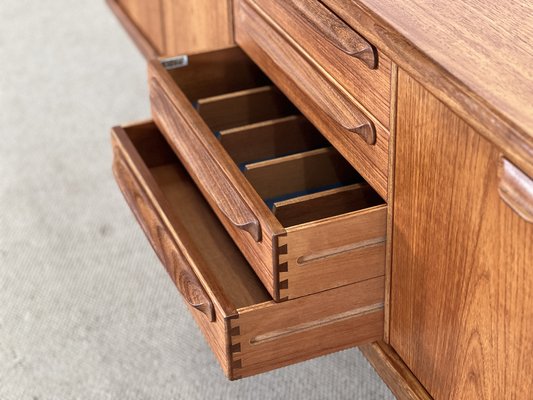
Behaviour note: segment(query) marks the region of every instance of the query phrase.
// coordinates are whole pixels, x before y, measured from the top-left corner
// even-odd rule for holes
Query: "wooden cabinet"
[[[107,0],[143,53],[149,59],[149,83],[154,123],[114,130],[115,174],[123,192],[230,379],[247,376],[352,345],[383,338],[362,350],[399,398],[472,399],[530,398],[533,388],[533,140],[530,23],[521,17],[533,13],[527,2],[465,1],[303,0]]]
[[[500,196],[501,187],[505,189],[507,176],[497,173],[501,167],[501,152],[404,72],[399,72],[395,176],[395,186],[390,329],[390,343],[424,386],[435,399],[479,399],[530,398],[533,388],[533,225],[512,209]],[[522,192],[516,195],[532,208],[533,180],[521,175]]]

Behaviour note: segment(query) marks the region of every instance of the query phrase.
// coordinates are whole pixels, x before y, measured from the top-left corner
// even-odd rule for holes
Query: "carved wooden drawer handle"
[[[530,223],[533,223],[533,180],[525,174],[508,160],[501,156],[498,173],[499,179],[499,185],[498,189],[500,196],[506,204],[525,220]]]
[[[368,145],[376,145],[376,130],[372,121],[348,98],[323,75],[310,64],[300,58],[300,54],[287,43],[283,32],[277,31],[271,33],[260,28],[254,21],[258,17],[251,12],[261,12],[256,4],[249,0],[246,6],[242,7],[242,18],[246,18],[247,32],[253,40],[266,51],[284,71],[292,71],[293,76],[300,78],[293,81],[297,86],[313,99],[316,103],[333,121],[344,129],[359,135]]]
[[[135,177],[117,150],[114,157],[113,170],[117,182],[127,202],[132,210],[154,250],[172,278],[181,294],[190,306],[202,312],[211,322],[216,319],[212,302],[191,267],[189,263],[178,247],[171,235]]]
[[[289,8],[290,6],[296,13],[304,18],[308,24],[312,26],[319,34],[340,50],[347,54],[360,60],[371,69],[377,68],[377,58],[372,45],[318,0],[284,0]]]

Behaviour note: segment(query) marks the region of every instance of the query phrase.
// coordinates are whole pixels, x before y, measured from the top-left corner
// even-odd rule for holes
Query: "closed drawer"
[[[309,119],[328,139],[373,187],[382,196],[386,198],[387,192],[389,131],[372,113],[362,107],[357,99],[334,79],[325,69],[315,63],[312,58],[305,56],[299,42],[294,41],[270,18],[251,2],[243,0],[236,0],[234,4],[235,16],[235,32],[236,42]],[[362,84],[363,79],[368,87],[359,89],[356,94],[361,98],[384,91],[384,97],[390,96],[388,82],[383,89],[378,82],[383,80],[381,75],[365,78],[361,76],[345,75],[353,84]],[[336,65],[344,71],[346,64],[341,58],[331,56],[330,62]],[[278,1],[268,6],[273,8],[286,7],[285,2]],[[324,49],[317,50],[324,58],[328,52]],[[298,19],[293,19],[293,30],[298,23]],[[349,69],[355,70],[352,65]]]
[[[385,127],[389,129],[391,84],[391,61],[374,47],[356,31],[331,11],[320,0],[285,0],[281,1],[263,0],[238,0],[238,3],[244,3],[261,14],[280,30],[282,35],[291,39],[299,46],[306,55],[319,65],[352,95],[356,100],[379,120]]]
[[[274,302],[229,236],[153,122],[123,128],[115,128],[112,133],[114,152],[113,171],[121,190],[156,252],[185,300],[194,318],[227,376],[232,379],[248,376],[356,345],[377,340],[382,336],[383,322],[383,301],[384,279],[380,277],[294,300],[278,303]]]
[[[383,201],[326,140],[268,80],[258,68],[237,48],[189,57],[186,65],[168,71],[156,60],[150,64],[149,73],[152,111],[155,121],[214,210],[275,301],[286,300],[384,275],[385,260],[386,206]]]

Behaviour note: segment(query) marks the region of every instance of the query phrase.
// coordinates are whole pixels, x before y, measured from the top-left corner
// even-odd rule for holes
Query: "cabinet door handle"
[[[179,248],[166,227],[134,175],[116,149],[113,164],[113,171],[117,182],[125,198],[153,248],[155,252],[171,276],[178,290],[189,305],[205,314],[209,321],[213,322],[215,318],[214,307],[204,288],[194,272],[188,261]]]
[[[529,223],[533,223],[533,179],[529,177],[506,158],[501,157],[498,170],[499,182],[498,190],[500,196],[509,207],[521,217]]]
[[[318,0],[284,0],[288,7],[292,8],[296,14],[304,18],[307,23],[323,37],[340,50],[350,56],[357,58],[371,69],[377,68],[377,58],[374,49],[370,43]]]

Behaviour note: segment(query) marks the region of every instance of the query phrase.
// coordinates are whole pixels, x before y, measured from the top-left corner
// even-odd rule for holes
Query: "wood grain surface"
[[[396,397],[399,400],[431,400],[431,397],[408,368],[391,346],[382,341],[378,341],[373,343],[359,346],[359,349],[371,364]]]
[[[284,93],[358,171],[382,197],[386,197],[387,190],[388,132],[378,120],[366,113],[358,101],[331,79],[327,73],[296,49],[298,46],[290,37],[284,36],[268,22],[253,8],[246,1],[235,1],[235,29],[237,42],[268,75]],[[360,120],[361,114],[375,126],[376,140],[375,145],[369,145],[364,138],[346,128]],[[347,123],[338,123],[343,120]]]
[[[389,128],[390,88],[391,61],[383,54],[378,52],[369,42],[317,0],[292,0],[288,1],[246,0],[249,5],[263,11],[267,15],[311,57],[329,74],[353,96],[386,127]],[[355,54],[360,54],[364,60],[354,57]]]
[[[234,354],[234,359],[238,361],[239,369],[235,372],[243,377],[253,375],[266,370],[273,369],[318,356],[381,339],[383,329],[383,278],[378,277],[354,284],[289,301],[280,303],[266,303],[237,310],[240,317],[231,321],[232,327],[237,328],[239,333],[232,339],[238,346],[239,351]]]
[[[278,196],[338,183],[349,184],[361,179],[351,166],[329,147],[249,164],[242,173],[194,107],[194,94],[208,95],[211,88],[217,96],[226,97],[218,92],[223,88],[239,87],[250,80],[232,76],[235,70],[222,61],[214,73],[217,79],[207,74],[187,70],[191,68],[210,72],[209,54],[189,57],[190,65],[168,73],[156,60],[150,63],[150,92],[154,119],[216,213],[267,289],[276,301],[294,298],[383,275],[385,230],[384,218],[386,206],[379,211],[369,208],[356,213],[332,215],[326,219],[292,227],[292,240],[284,241],[285,230],[261,197]],[[305,269],[290,267],[292,263],[309,256],[314,257]],[[176,84],[183,81],[184,76],[195,78],[184,81],[184,90]],[[218,82],[219,77],[222,81],[226,75],[232,84]],[[214,52],[213,57],[225,59],[218,52]],[[226,55],[235,54],[235,49],[228,49]],[[284,261],[281,253],[287,254],[288,259]],[[245,106],[240,112],[249,112]],[[242,224],[234,223],[241,218]]]
[[[284,32],[276,25],[268,25],[262,19],[261,10],[253,5],[242,1],[240,11],[240,17],[246,16],[252,23],[245,29],[263,48],[268,49],[280,67],[291,74],[297,85],[312,98],[322,111],[328,115],[332,122],[344,130],[360,136],[368,145],[375,145],[376,139],[376,128],[370,118],[352,101],[352,97],[345,94],[337,83],[327,78],[331,75],[325,72],[321,73],[315,69],[307,62],[296,62],[283,48],[283,41],[270,42],[267,31],[276,28],[283,39]]]
[[[285,228],[346,213],[383,204],[383,200],[379,196],[367,183],[357,183],[332,189],[331,189],[276,202],[274,204],[273,211],[275,215]]]
[[[278,90],[274,87],[270,86],[259,87],[205,98],[201,98],[196,101],[196,107],[199,113],[206,123],[213,131],[218,133],[220,130],[229,129],[285,116],[296,113],[297,111],[287,98]]]
[[[215,319],[214,308],[212,302],[191,267],[189,263],[173,239],[139,183],[132,173],[121,155],[117,155],[114,161],[113,170],[117,182],[128,203],[157,255],[167,270],[178,290],[189,306],[203,313],[206,318],[212,323]]]
[[[222,226],[177,158],[169,159],[167,150],[162,152],[164,159],[154,163],[153,154],[148,157],[152,166],[144,161],[142,147],[152,139],[155,143],[148,147],[162,146],[160,134],[151,122],[132,127],[114,128],[112,133],[115,177],[138,219],[171,276],[189,304],[189,309],[229,379],[238,379],[346,348],[380,339],[383,328],[383,276],[284,303],[274,303]],[[196,303],[205,300],[211,305],[210,314]],[[186,266],[187,270],[186,280],[183,273]]]
[[[165,48],[163,27],[161,23],[162,16],[161,11],[161,0],[155,0],[152,2],[137,0],[106,0],[109,7],[130,36],[137,47],[146,59],[151,59],[163,54]]]
[[[161,236],[170,236],[173,242],[173,246],[183,253],[190,267],[210,297],[226,316],[234,315],[237,308],[268,300],[270,297],[242,255],[235,246],[203,197],[175,155],[171,158],[166,158],[157,163],[147,164],[147,160],[152,160],[153,155],[146,159],[143,151],[144,145],[150,141],[166,143],[167,151],[171,148],[151,121],[139,132],[141,125],[123,128],[119,127],[113,129],[112,135],[116,164],[122,159],[135,178],[137,185],[121,186],[126,195],[132,197],[132,188],[143,188],[136,190],[145,193],[146,205],[141,208],[154,210],[149,214],[138,214],[146,224],[153,220],[160,221],[158,231],[152,235],[156,241]],[[167,245],[165,252],[171,250]],[[164,263],[168,267],[174,264]],[[122,180],[123,173],[118,178]],[[150,220],[147,216],[154,216]]]
[[[286,283],[280,285],[280,297],[293,298],[318,291],[332,288],[384,275],[385,259],[385,242],[387,205],[381,205],[345,214],[286,228],[287,234],[278,238],[279,247],[285,248],[285,252],[280,251],[279,260],[280,264],[285,265],[284,271],[280,271],[280,281]]]
[[[167,71],[163,69],[159,62],[153,61],[149,67],[152,108],[154,119],[194,180],[225,226],[239,245],[244,254],[269,292],[276,298],[278,281],[273,266],[273,246],[272,239],[276,233],[283,233],[283,228],[223,148],[213,133],[208,127]],[[228,218],[233,213],[237,217],[242,214],[243,221],[249,221],[242,225],[243,229]],[[195,74],[203,82],[209,82],[209,77]],[[228,206],[222,211],[221,206]],[[222,190],[217,194],[217,188]],[[230,195],[235,197],[230,201]],[[255,230],[258,225],[261,230]]]
[[[342,20],[320,2],[312,0],[289,0],[278,4],[283,4],[287,6],[282,14],[288,14],[288,19],[299,22],[296,26],[301,30],[302,24],[310,27],[311,29],[344,53],[361,61],[371,69],[376,68],[378,63],[378,57],[373,46]]]
[[[246,165],[243,172],[245,176],[263,199],[271,199],[289,194],[309,191],[344,183],[346,184],[361,181],[359,174],[348,164],[336,150],[331,147],[326,147],[253,163]]]
[[[404,72],[400,70],[397,126],[393,253],[390,343],[428,391],[436,399],[480,399],[529,398],[533,389],[533,329],[533,263],[533,225],[521,217],[500,198],[498,172],[500,160],[500,151],[485,139]]]
[[[162,2],[163,12],[163,22],[165,30],[165,54],[171,55],[184,54],[190,54],[233,46],[233,33],[231,5],[231,0],[158,0]],[[154,0],[143,0],[148,3]]]
[[[413,76],[482,135],[491,141],[505,153],[508,158],[529,175],[533,176],[533,115],[530,108],[533,101],[533,72],[531,68],[533,57],[533,5],[530,1],[516,0],[502,2],[497,0],[479,1],[460,0],[451,2],[440,0],[433,1],[413,0],[398,2],[391,0],[322,0],[329,8],[362,34],[403,69]]]
[[[237,164],[273,158],[327,146],[328,142],[307,119],[300,115],[292,115],[287,117],[278,118],[221,131],[219,139],[222,145]]]

